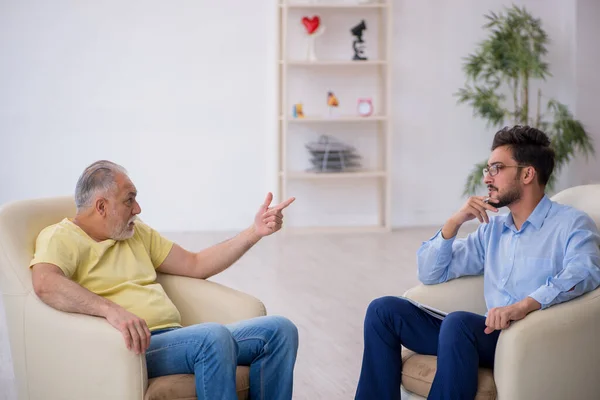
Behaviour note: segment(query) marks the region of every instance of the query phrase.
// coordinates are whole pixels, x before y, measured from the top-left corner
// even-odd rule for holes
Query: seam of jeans
[[[265,400],[265,384],[263,363],[262,361],[258,363],[257,362],[259,370],[260,389],[261,399],[259,400]],[[251,336],[246,338],[235,340],[239,343],[244,342],[248,340],[257,340],[263,343],[262,353],[261,355],[268,352],[268,346],[269,340],[265,340],[264,337],[256,336]],[[271,333],[270,339],[276,334],[275,330],[268,329]]]
[[[205,365],[206,357],[202,357],[202,381],[204,396],[203,394],[204,399],[207,399],[206,386],[206,376],[205,378],[206,370]]]
[[[146,354],[147,355],[166,349],[169,349],[178,346],[192,344],[200,345],[202,343],[196,340],[189,340],[187,341],[182,341],[174,343],[169,344],[150,351],[147,351]]]
[[[259,364],[260,372],[260,382],[261,394],[262,400],[265,400],[265,393],[264,374],[264,370],[263,366],[264,364],[264,360],[261,360]],[[263,347],[263,351],[264,353],[268,353],[267,347],[269,342],[265,342],[264,346]]]
[[[257,363],[257,365],[259,368],[259,375],[260,385],[259,383],[260,388],[261,400],[265,400],[264,373],[263,363],[262,360]],[[262,337],[247,337],[236,341],[241,342],[249,340],[260,340],[263,344],[261,355],[269,352],[268,347],[269,340],[266,340]],[[275,335],[275,330],[271,331],[272,335]]]
[[[250,340],[257,340],[263,343],[261,355],[268,352],[267,348],[269,341],[264,339],[263,337],[247,337],[236,341],[239,343]],[[261,400],[264,400],[264,392],[265,394],[264,385],[264,372],[263,363],[261,360],[258,364],[259,369],[259,373]],[[271,331],[272,335],[271,336],[275,334],[275,331]]]
[[[263,338],[259,337],[248,337],[238,340],[235,341],[239,342],[243,342],[249,340],[258,340],[263,342],[265,346],[268,342],[268,341]]]

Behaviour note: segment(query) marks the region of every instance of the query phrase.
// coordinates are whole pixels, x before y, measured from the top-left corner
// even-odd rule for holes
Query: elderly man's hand
[[[277,205],[270,207],[273,197],[272,193],[269,192],[266,197],[265,201],[261,206],[255,217],[254,226],[254,232],[260,237],[267,236],[281,229],[283,222],[283,215],[282,211],[292,203],[296,199],[292,197]]]
[[[127,348],[137,354],[143,354],[149,348],[151,334],[144,319],[140,318],[121,307],[122,306],[115,305],[109,311],[106,316],[107,321],[114,327],[120,331],[125,341]]]

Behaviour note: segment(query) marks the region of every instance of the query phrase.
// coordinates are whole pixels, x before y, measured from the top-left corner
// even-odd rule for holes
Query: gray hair
[[[91,206],[94,196],[99,193],[106,193],[112,190],[116,190],[116,175],[119,173],[127,174],[126,170],[121,166],[110,161],[105,160],[101,160],[95,162],[86,168],[77,181],[75,192],[75,202],[78,212]]]

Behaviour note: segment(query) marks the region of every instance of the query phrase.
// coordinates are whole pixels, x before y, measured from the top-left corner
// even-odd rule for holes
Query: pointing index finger
[[[295,201],[295,199],[294,197],[290,197],[290,198],[274,207],[273,208],[278,210],[282,210],[289,206],[289,205]]]

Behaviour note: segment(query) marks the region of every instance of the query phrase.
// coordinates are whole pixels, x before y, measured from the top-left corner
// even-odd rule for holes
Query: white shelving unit
[[[335,2],[329,2],[326,0],[322,2],[315,1],[309,2],[300,2],[288,1],[282,0],[280,6],[289,8],[290,9],[305,9],[307,8],[318,9],[369,9],[384,8],[388,5],[383,1],[374,1],[371,3],[362,4],[358,1],[354,2],[349,1]]]
[[[278,8],[279,22],[278,72],[279,76],[279,114],[278,118],[279,144],[279,199],[285,199],[297,193],[290,191],[290,186],[300,182],[304,185],[343,182],[347,192],[354,187],[364,195],[358,185],[370,180],[368,189],[373,191],[376,200],[372,201],[374,221],[360,224],[304,224],[301,218],[294,218],[291,209],[286,220],[287,229],[332,232],[373,232],[390,230],[391,190],[390,172],[391,160],[391,72],[392,0],[374,0],[368,3],[357,0],[306,0],[302,3],[296,0],[279,0]],[[308,159],[308,152],[303,148],[289,146],[293,139],[298,144],[300,136],[313,128],[315,133],[326,134],[332,129],[353,131],[361,144],[367,142],[375,154],[371,159],[371,164],[362,169],[350,172],[309,172],[292,164],[291,152],[304,152]],[[332,117],[317,111],[318,106],[324,106],[326,101],[314,102],[298,101],[298,97],[307,98],[308,85],[326,81],[327,77],[338,82],[337,89],[351,94],[356,83],[363,85],[361,96],[368,91],[373,94],[374,113],[367,117],[360,116],[357,111],[346,107],[343,113]],[[372,48],[367,47],[367,60],[352,61],[353,52],[340,53],[340,48],[350,49],[352,42],[348,21],[357,21],[366,20]],[[326,28],[324,34],[316,38],[317,61],[307,61],[301,16],[311,17],[317,14]],[[305,118],[293,118],[292,106],[299,102],[304,104]],[[340,97],[340,104],[357,104],[358,97]],[[344,142],[345,134],[341,133],[333,136]],[[371,86],[365,90],[365,82],[370,82]],[[324,51],[319,52],[319,45],[323,45]],[[355,146],[360,154],[362,148]]]

